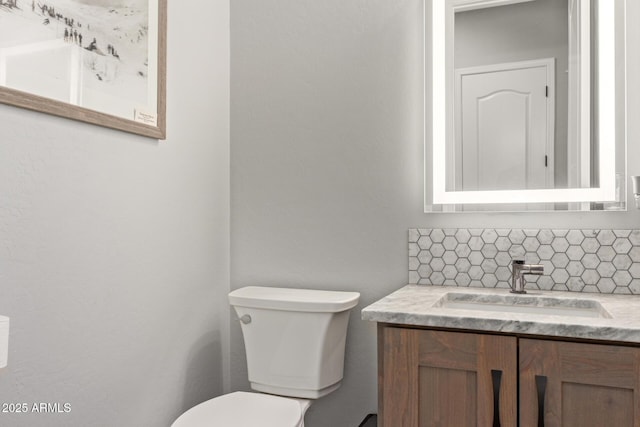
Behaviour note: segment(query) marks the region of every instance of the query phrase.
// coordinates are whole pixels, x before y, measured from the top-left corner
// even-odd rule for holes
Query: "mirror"
[[[624,108],[624,2],[607,0],[434,0],[427,12],[431,12],[431,82],[425,81],[432,89],[432,133],[425,138],[425,211],[492,210],[567,210],[624,209],[625,143]]]

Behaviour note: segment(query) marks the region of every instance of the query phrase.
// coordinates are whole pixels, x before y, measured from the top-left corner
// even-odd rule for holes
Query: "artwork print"
[[[158,126],[159,100],[158,80],[159,74],[159,5],[157,0],[0,0],[0,87],[103,114],[153,127]]]

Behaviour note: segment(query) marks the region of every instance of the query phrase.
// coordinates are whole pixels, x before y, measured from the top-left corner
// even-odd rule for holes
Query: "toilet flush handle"
[[[241,322],[242,323],[246,325],[246,324],[250,324],[252,320],[251,316],[247,314],[246,314],[239,318],[239,319]]]

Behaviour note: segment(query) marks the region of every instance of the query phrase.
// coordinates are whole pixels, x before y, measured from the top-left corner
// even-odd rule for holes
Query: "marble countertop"
[[[590,293],[579,293],[548,291],[530,291],[525,295],[516,297],[507,289],[489,289],[416,285],[407,285],[363,309],[362,319],[371,321],[412,326],[423,326],[494,332],[537,335],[634,343],[640,343],[640,296],[626,295],[609,295]],[[554,314],[524,313],[483,309],[452,308],[444,306],[443,301],[491,300],[493,302],[506,301],[515,297],[521,304],[537,306],[550,299],[557,303],[570,307],[595,305],[605,310],[605,318],[568,316]]]

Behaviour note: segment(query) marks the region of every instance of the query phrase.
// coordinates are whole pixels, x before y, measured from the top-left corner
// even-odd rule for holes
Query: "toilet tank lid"
[[[322,312],[339,312],[351,309],[358,303],[360,293],[352,292],[317,290],[282,288],[249,286],[232,291],[229,295],[229,301],[231,305],[235,306],[293,311]]]

